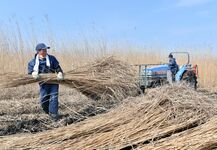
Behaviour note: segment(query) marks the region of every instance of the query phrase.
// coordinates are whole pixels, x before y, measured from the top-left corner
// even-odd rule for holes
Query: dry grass
[[[123,98],[134,95],[136,74],[130,64],[151,63],[162,63],[167,62],[167,52],[162,49],[145,48],[132,46],[107,45],[106,41],[92,44],[86,40],[77,44],[74,40],[67,39],[68,42],[50,39],[48,43],[52,48],[49,52],[57,57],[62,67],[66,74],[66,81],[59,83],[68,87],[61,86],[59,99],[60,105],[60,112],[63,116],[59,122],[53,123],[48,116],[44,114],[39,105],[38,98],[38,88],[31,76],[25,75],[27,71],[27,64],[34,55],[34,47],[39,42],[35,36],[26,43],[24,41],[18,24],[17,23],[18,31],[14,33],[0,30],[0,67],[1,73],[0,77],[1,85],[14,88],[0,89],[0,136],[1,134],[0,143],[2,149],[85,149],[198,149],[213,149],[217,147],[217,120],[216,116],[217,112],[217,90],[214,88],[217,84],[217,71],[216,55],[208,49],[199,52],[195,49],[191,50],[192,63],[199,65],[199,85],[210,89],[199,88],[198,92],[183,86],[164,87],[150,90],[148,94],[143,96]],[[128,64],[115,60],[111,57],[98,61],[94,61],[96,58],[109,55],[113,54],[118,58],[128,63]],[[56,75],[42,77],[43,81],[56,82]],[[182,64],[185,59],[180,59],[177,63]],[[37,134],[17,134],[28,132]],[[12,136],[4,136],[9,134],[16,134]],[[102,98],[95,102],[96,98]],[[95,62],[89,64],[90,60]],[[60,126],[62,128],[53,129]],[[175,50],[178,51],[187,51],[185,50]],[[10,74],[7,72],[15,72]],[[98,115],[106,112],[106,114]]]
[[[94,116],[98,114],[107,112],[110,108],[117,105],[118,101],[96,101],[88,98],[79,92],[75,90],[61,86],[60,90],[59,99],[59,111],[61,115],[59,122],[53,123],[49,116],[44,113],[40,106],[39,101],[39,95],[38,90],[34,90],[39,88],[37,84],[32,84],[30,85],[22,86],[14,88],[0,89],[0,136],[22,133],[33,133],[40,132],[63,126],[64,126],[84,120],[90,117],[90,116]]]
[[[0,111],[1,115],[0,131],[1,135],[13,134],[23,132],[42,132],[34,135],[27,134],[23,136],[18,134],[15,137],[7,136],[0,139],[0,144],[6,149],[32,148],[37,149],[128,149],[136,148],[141,149],[162,149],[179,148],[184,149],[188,148],[197,149],[208,149],[216,146],[216,141],[215,133],[217,130],[214,125],[216,122],[217,107],[216,98],[217,96],[216,91],[210,91],[203,89],[195,91],[184,86],[174,86],[152,89],[145,95],[138,97],[133,97],[123,100],[123,99],[134,94],[137,89],[135,82],[135,72],[132,66],[121,61],[117,60],[112,57],[107,57],[66,73],[66,81],[60,83],[68,87],[73,88],[89,97],[94,99],[97,97],[102,98],[98,101],[92,100],[77,93],[75,91],[68,95],[71,91],[64,88],[60,97],[60,111],[64,116],[58,123],[53,123],[41,110],[36,100],[38,93],[34,91],[36,87],[32,87],[32,90],[23,91],[27,84],[36,82],[31,76],[25,75],[21,75],[10,74],[1,78],[6,84],[2,83],[8,87],[16,87],[22,85],[26,85],[16,88],[1,89],[2,93],[0,99],[1,107]],[[46,76],[41,79],[44,81],[56,82],[56,75],[51,76]],[[88,118],[104,112],[109,113]],[[200,141],[199,135],[202,135],[204,142]],[[121,106],[118,99],[123,101]],[[34,140],[28,141],[29,137]],[[108,88],[110,92],[105,93]],[[57,127],[63,127],[58,129],[53,129]]]
[[[142,147],[149,149],[156,148],[154,149],[167,148],[165,149],[173,148],[177,149],[184,148],[196,149],[205,147],[215,147],[217,138],[215,135],[217,131],[216,124],[216,119],[217,110],[216,100],[209,97],[202,92],[196,92],[184,86],[176,86],[172,87],[164,87],[152,90],[145,96],[134,98],[130,98],[124,101],[122,105],[104,115],[100,115],[70,126],[34,135],[27,135],[15,137],[7,137],[0,139],[0,142],[3,148],[9,148],[13,149],[20,148],[65,149],[69,148],[74,149],[128,149]],[[27,140],[31,137],[31,141]],[[201,139],[198,138],[202,135]]]
[[[184,132],[176,134],[168,138],[160,140],[152,145],[153,144],[146,145],[142,145],[138,147],[138,149],[143,150],[149,150],[147,149],[154,150],[158,150],[165,149],[163,150],[178,149],[184,149],[207,150],[212,150],[217,149],[217,130],[216,126],[217,122],[217,116],[213,117],[204,124],[198,127],[191,129],[188,130]]]

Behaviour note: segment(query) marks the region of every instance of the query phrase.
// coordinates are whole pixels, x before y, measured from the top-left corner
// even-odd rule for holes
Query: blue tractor
[[[175,74],[171,74],[169,77],[168,73],[170,73],[170,68],[168,63],[162,64],[142,64],[138,65],[139,67],[139,85],[142,93],[144,93],[146,88],[154,88],[154,87],[163,85],[169,83],[170,79],[168,78],[172,77],[171,78],[172,83],[178,83],[182,81],[186,82],[189,86],[194,88],[195,90],[197,87],[197,81],[198,73],[198,69],[197,65],[192,66],[190,63],[190,57],[188,52],[172,52],[170,53],[171,55],[176,54],[185,54],[187,57],[187,61],[184,65],[180,66]]]

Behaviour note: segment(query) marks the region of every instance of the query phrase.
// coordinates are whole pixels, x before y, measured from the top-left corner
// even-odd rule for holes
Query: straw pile
[[[6,88],[29,84],[37,82],[48,83],[58,83],[69,87],[74,88],[81,92],[87,96],[94,99],[116,99],[120,100],[130,95],[135,95],[137,90],[136,79],[136,74],[134,68],[130,65],[124,62],[114,59],[113,56],[97,60],[94,62],[87,65],[71,71],[66,72],[64,81],[56,81],[56,75],[54,74],[41,75],[41,79],[38,81],[34,80],[30,75],[21,75],[14,73],[0,74],[0,87],[6,87]]]
[[[174,136],[172,136],[169,138],[161,140],[153,145],[151,144],[139,146],[138,149],[143,150],[151,149],[152,150],[157,150],[164,149],[162,150],[178,149],[182,149],[189,150],[187,149],[204,150],[212,150],[217,149],[217,126],[216,128],[217,122],[217,117],[213,117],[207,122],[199,127],[192,129],[183,133],[180,133]]]
[[[168,87],[166,86],[161,88],[151,90],[147,95],[135,98],[129,98],[123,101],[123,104],[106,114],[96,116],[75,124],[65,127],[33,135],[28,135],[16,137],[7,137],[0,139],[0,143],[3,148],[14,149],[22,148],[25,149],[31,148],[42,149],[123,149],[130,149],[136,148],[153,149],[207,149],[216,147],[217,135],[217,116],[216,118],[217,110],[216,99],[213,99],[202,93],[197,92],[183,86],[178,86]],[[27,140],[31,138],[31,141]]]

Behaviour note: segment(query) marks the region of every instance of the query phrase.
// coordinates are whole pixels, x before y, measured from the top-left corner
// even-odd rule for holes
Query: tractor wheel
[[[182,79],[184,81],[186,81],[187,85],[190,87],[195,89],[196,91],[197,87],[197,78],[194,72],[192,71],[188,71],[184,73]]]

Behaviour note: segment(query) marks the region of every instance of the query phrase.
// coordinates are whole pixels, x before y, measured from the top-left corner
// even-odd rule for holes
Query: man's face
[[[45,57],[47,54],[47,49],[42,49],[38,51],[38,54],[43,57]]]

